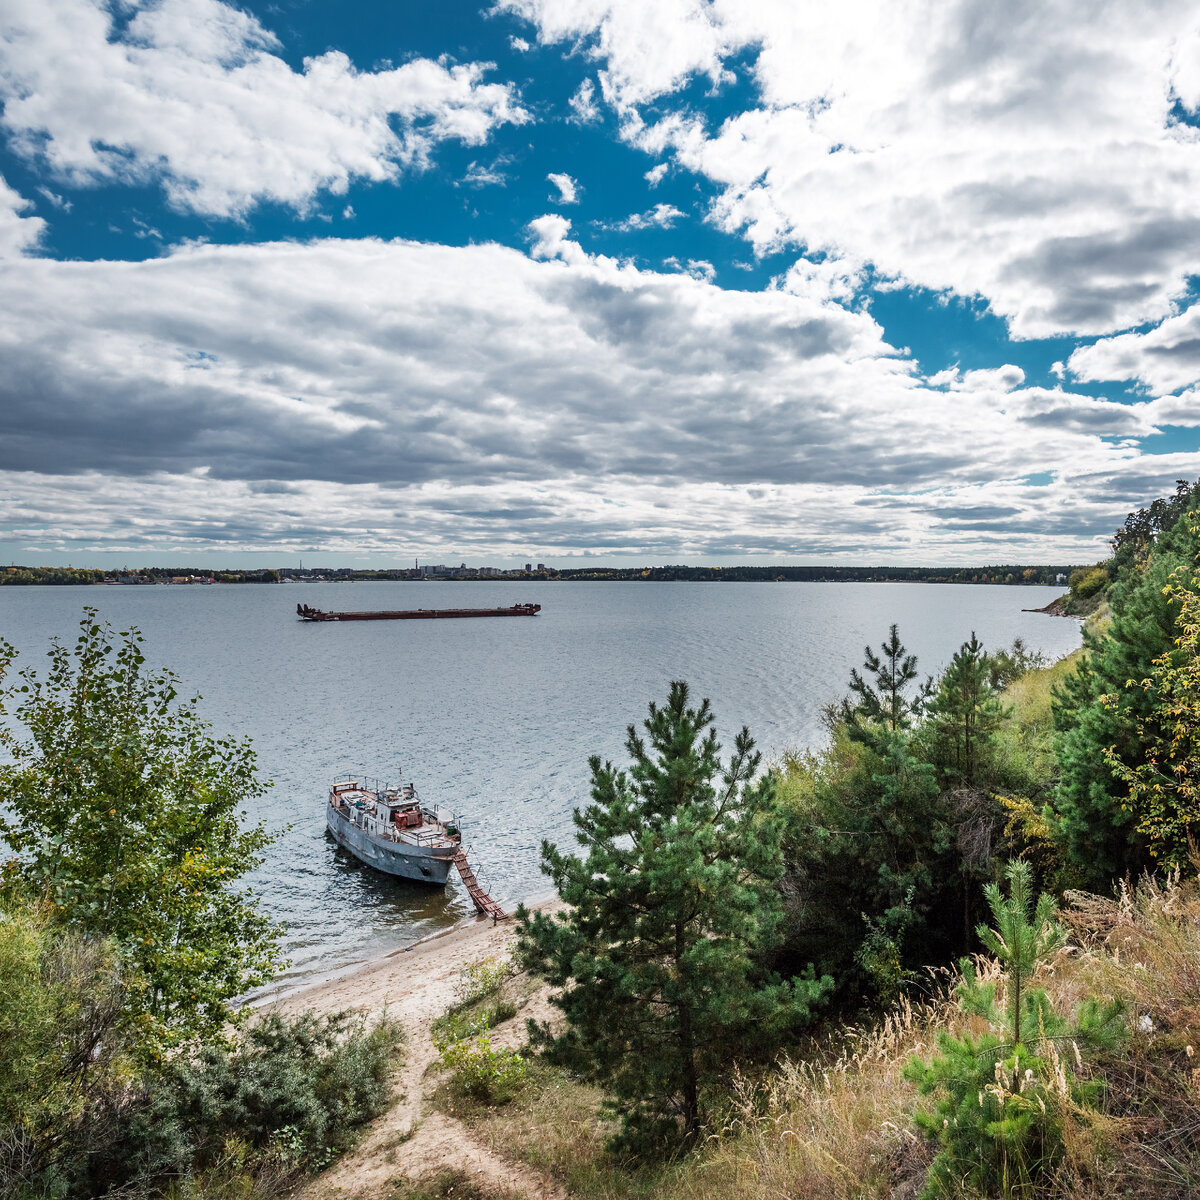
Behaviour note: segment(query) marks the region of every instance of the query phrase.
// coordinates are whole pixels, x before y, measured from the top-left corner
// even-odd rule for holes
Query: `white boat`
[[[327,828],[337,842],[363,863],[393,876],[442,887],[461,850],[461,833],[456,815],[423,804],[411,782],[395,788],[363,780],[348,778],[332,783],[326,813]]]

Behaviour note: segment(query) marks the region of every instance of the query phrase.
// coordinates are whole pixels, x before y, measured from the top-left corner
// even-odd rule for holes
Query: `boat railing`
[[[420,832],[412,830],[389,830],[387,837],[392,840],[422,847],[431,847],[445,843],[445,835],[440,831],[429,830]]]

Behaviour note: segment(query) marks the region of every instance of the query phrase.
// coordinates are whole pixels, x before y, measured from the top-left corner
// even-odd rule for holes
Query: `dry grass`
[[[572,1194],[590,1200],[619,1200],[651,1196],[672,1200],[908,1200],[920,1192],[934,1150],[916,1132],[911,1118],[919,1099],[901,1074],[910,1057],[931,1055],[938,1032],[982,1031],[981,1018],[966,1016],[953,1000],[942,997],[920,1007],[904,1003],[875,1029],[849,1029],[757,1078],[737,1081],[723,1122],[694,1153],[673,1164],[633,1171],[609,1159],[604,1147],[614,1127],[600,1118],[601,1093],[535,1062],[527,1085],[510,1105],[494,1109],[446,1099],[486,1144],[560,1180]],[[1049,1200],[1190,1200],[1200,1197],[1200,885],[1144,881],[1111,900],[1075,894],[1063,915],[1075,943],[1041,971],[1038,980],[1059,1012],[1070,1012],[1087,996],[1116,997],[1126,1003],[1131,1031],[1125,1052],[1108,1060],[1076,1062],[1074,1046],[1062,1048],[1061,1088],[1054,1088],[1065,1150],[1060,1169],[1039,1194]],[[1082,1073],[1105,1079],[1105,1089],[1091,1107],[1072,1099],[1066,1076]],[[982,962],[983,975],[1004,986],[996,963]]]

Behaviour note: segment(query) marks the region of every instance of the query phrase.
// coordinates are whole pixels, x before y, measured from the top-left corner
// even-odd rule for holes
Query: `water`
[[[251,736],[263,774],[274,782],[257,815],[282,834],[250,881],[271,913],[287,922],[291,983],[379,954],[468,917],[474,911],[457,877],[443,893],[382,877],[337,850],[323,832],[329,781],[346,773],[413,779],[425,800],[455,809],[466,818],[465,843],[486,887],[503,903],[549,894],[538,866],[541,839],[570,843],[572,807],[588,800],[588,756],[594,753],[624,763],[625,726],[644,717],[649,699],[664,700],[670,679],[687,679],[696,697],[711,697],[723,743],[746,723],[767,757],[821,743],[820,707],[844,694],[849,668],[860,665],[865,642],[877,647],[893,621],[924,673],[938,671],[973,630],[993,649],[1022,636],[1030,647],[1057,658],[1080,644],[1076,622],[1029,612],[1057,595],[1054,588],[904,584],[618,583],[411,583],[0,589],[0,633],[21,651],[21,663],[38,666],[51,635],[72,639],[85,603],[120,630],[135,624],[145,634],[147,662],[175,669],[187,694],[202,693],[201,713],[217,732]],[[312,624],[295,619],[297,602],[335,610],[506,605],[539,602],[544,610],[534,619]]]

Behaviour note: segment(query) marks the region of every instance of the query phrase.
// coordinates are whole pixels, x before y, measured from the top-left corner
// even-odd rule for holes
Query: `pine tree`
[[[1176,645],[1179,596],[1171,590],[1174,572],[1195,566],[1200,550],[1200,532],[1193,513],[1158,538],[1143,569],[1131,569],[1109,592],[1112,619],[1102,631],[1084,630],[1084,656],[1056,692],[1053,711],[1060,778],[1046,815],[1075,881],[1093,890],[1105,890],[1123,873],[1137,873],[1151,865],[1148,845],[1129,802],[1130,787],[1113,762],[1132,770],[1145,761],[1151,749],[1154,696],[1136,684],[1152,675],[1155,661],[1167,654],[1173,664],[1181,662],[1184,654]]]
[[[910,726],[914,718],[919,715],[932,690],[932,682],[928,680],[917,688],[912,698],[906,695],[907,688],[917,677],[917,656],[908,654],[899,637],[897,624],[891,624],[888,640],[880,645],[881,655],[875,655],[870,646],[864,647],[864,670],[874,678],[872,683],[852,667],[850,674],[850,690],[858,699],[854,703],[848,698],[841,703],[840,717],[854,731],[866,723],[879,723],[894,731]]]
[[[976,785],[985,762],[987,749],[1005,714],[992,680],[992,664],[973,630],[970,639],[961,646],[939,681],[937,693],[929,707],[931,741],[944,776],[949,780],[968,787]]]
[[[1115,1051],[1124,1033],[1121,1002],[1085,999],[1072,1020],[1055,1012],[1044,990],[1030,986],[1036,967],[1064,943],[1064,933],[1055,921],[1053,899],[1043,894],[1034,903],[1032,871],[1027,861],[1012,861],[1005,870],[1010,892],[1006,899],[994,883],[985,890],[996,927],[978,926],[978,936],[1005,969],[1007,1003],[1003,1015],[995,1004],[996,982],[981,982],[970,959],[963,959],[957,997],[963,1010],[989,1023],[986,1032],[959,1037],[938,1033],[938,1052],[929,1063],[913,1058],[904,1072],[923,1094],[938,1095],[933,1111],[917,1111],[914,1120],[939,1146],[921,1200],[973,1194],[1011,1198],[1032,1196],[1061,1156],[1061,1085],[1076,1106],[1095,1098],[1096,1085],[1071,1076],[1067,1056],[1057,1054],[1056,1044]],[[1058,1088],[1047,1087],[1052,1075],[1058,1075]]]
[[[592,803],[574,816],[582,858],[543,842],[542,863],[568,908],[554,917],[519,909],[518,958],[560,990],[553,1001],[566,1014],[567,1030],[558,1038],[534,1029],[548,1055],[606,1086],[630,1142],[694,1137],[702,1126],[704,1087],[725,1075],[740,1057],[771,1053],[831,989],[831,981],[807,975],[784,982],[771,972],[765,958],[776,944],[781,913],[782,829],[770,774],[756,778],[761,759],[746,728],[735,739],[733,757],[722,769],[709,701],[690,708],[687,684],[674,682],[665,707],[651,703],[643,735],[630,725],[626,745],[632,763],[627,771],[592,757]]]

